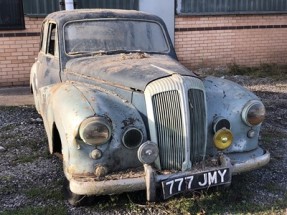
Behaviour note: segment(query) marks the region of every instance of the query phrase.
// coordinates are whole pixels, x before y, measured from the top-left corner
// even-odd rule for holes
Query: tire
[[[82,206],[88,203],[87,202],[88,197],[84,195],[79,195],[74,193],[70,190],[69,183],[69,182],[65,177],[63,185],[63,190],[65,199],[69,202],[69,204],[75,207]]]

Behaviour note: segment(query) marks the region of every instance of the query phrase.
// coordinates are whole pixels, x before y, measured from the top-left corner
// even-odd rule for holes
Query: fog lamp
[[[146,141],[148,142],[143,143],[139,148],[137,152],[138,158],[141,163],[146,164],[150,164],[154,162],[158,156],[159,150],[158,151],[158,146],[154,143],[150,141]]]
[[[228,129],[223,128],[216,132],[213,138],[214,143],[217,149],[222,150],[223,150],[229,147],[231,144],[233,140],[233,136],[231,131]]]

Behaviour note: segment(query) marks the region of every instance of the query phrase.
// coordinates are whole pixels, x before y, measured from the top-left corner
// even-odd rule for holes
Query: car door
[[[38,55],[37,64],[37,68],[35,76],[33,81],[34,81],[35,92],[34,93],[38,94],[41,88],[47,86],[60,82],[60,63],[59,54],[58,37],[57,24],[50,22],[45,22],[42,29],[41,45],[41,49]]]

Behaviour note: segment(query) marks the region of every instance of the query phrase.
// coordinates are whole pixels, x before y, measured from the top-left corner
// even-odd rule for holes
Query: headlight
[[[258,125],[263,122],[264,118],[265,120],[265,115],[266,113],[264,105],[260,101],[256,100],[252,100],[247,103],[243,109],[242,114],[242,118],[245,123],[249,126],[254,126]]]
[[[86,119],[82,122],[80,126],[79,132],[81,139],[87,144],[94,145],[100,145],[105,143],[110,139],[111,135],[111,126],[110,124],[105,118],[101,117],[93,117]]]

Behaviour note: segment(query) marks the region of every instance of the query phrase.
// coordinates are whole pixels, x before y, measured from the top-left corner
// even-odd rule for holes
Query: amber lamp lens
[[[217,149],[222,150],[227,149],[231,144],[233,140],[233,136],[230,130],[229,129],[225,129],[223,128],[216,132],[213,139],[215,146]]]

